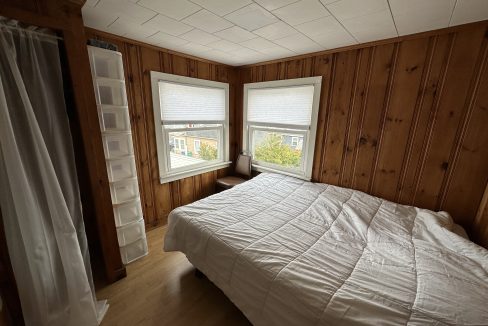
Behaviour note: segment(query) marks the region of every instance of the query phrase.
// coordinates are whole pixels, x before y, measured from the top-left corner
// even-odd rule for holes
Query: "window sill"
[[[287,171],[280,170],[253,164],[252,165],[252,169],[259,172],[269,172],[281,174],[297,178],[303,180],[307,181],[311,181],[311,178],[304,175]]]
[[[193,176],[220,169],[225,168],[231,165],[233,163],[230,161],[225,161],[227,162],[222,162],[208,166],[201,167],[176,173],[169,174],[164,176],[165,177],[160,177],[160,183],[162,184],[174,181]]]

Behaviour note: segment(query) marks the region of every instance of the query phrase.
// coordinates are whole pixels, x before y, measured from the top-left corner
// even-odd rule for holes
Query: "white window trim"
[[[157,148],[158,165],[160,174],[160,182],[161,184],[224,168],[230,166],[229,155],[229,84],[224,83],[163,73],[161,72],[151,71],[150,74],[154,116],[155,133]],[[164,81],[197,86],[225,89],[225,120],[223,124],[223,139],[221,139],[221,157],[217,160],[206,163],[196,165],[192,165],[187,168],[169,171],[169,156],[165,153],[169,153],[169,144],[168,129],[163,132],[162,129],[161,111],[159,93],[159,81]],[[205,122],[211,124],[212,122]]]
[[[322,76],[313,77],[264,82],[244,84],[243,109],[243,149],[248,152],[252,152],[250,145],[251,141],[250,127],[247,120],[247,111],[248,89],[274,88],[283,87],[302,86],[309,85],[314,86],[314,92],[312,108],[311,123],[310,128],[303,128],[303,126],[293,125],[287,125],[252,123],[252,128],[259,126],[276,127],[284,129],[291,129],[299,132],[305,130],[304,140],[302,149],[304,153],[302,163],[303,173],[294,171],[287,169],[280,169],[277,165],[272,166],[257,162],[253,159],[252,166],[253,170],[261,172],[274,172],[292,176],[309,181],[311,180],[315,146],[317,127],[318,116],[320,101]]]

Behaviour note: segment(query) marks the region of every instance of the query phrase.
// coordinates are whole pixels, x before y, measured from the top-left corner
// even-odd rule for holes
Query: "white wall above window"
[[[312,77],[295,79],[245,84],[244,89],[243,134],[243,149],[253,155],[253,169],[260,171],[270,171],[282,173],[308,180],[311,178],[321,87],[321,77]]]
[[[160,182],[164,183],[226,167],[230,164],[229,159],[229,84],[151,71],[151,79],[154,115],[155,131],[160,178]],[[205,139],[205,146],[203,147],[199,139]]]

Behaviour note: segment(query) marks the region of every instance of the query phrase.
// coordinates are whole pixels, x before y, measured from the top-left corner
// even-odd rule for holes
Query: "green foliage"
[[[205,160],[213,160],[217,159],[217,148],[214,147],[206,143],[202,143],[200,147],[200,157]]]
[[[282,138],[280,135],[273,133],[269,133],[260,145],[256,147],[254,155],[256,160],[280,165],[284,166],[295,167],[299,167],[301,160],[301,150],[295,150],[288,146],[282,143]]]

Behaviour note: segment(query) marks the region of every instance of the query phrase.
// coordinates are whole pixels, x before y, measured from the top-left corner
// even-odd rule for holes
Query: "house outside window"
[[[306,78],[245,84],[244,88],[243,149],[252,154],[253,158],[252,166],[254,170],[278,172],[308,180],[311,178],[320,95],[321,85],[321,77]]]
[[[195,153],[199,153],[200,151],[201,140],[199,139],[195,139],[194,142],[194,149]]]
[[[229,166],[230,164],[228,156],[229,146],[229,84],[173,75],[151,71],[151,79],[158,159],[161,183],[168,182]]]

